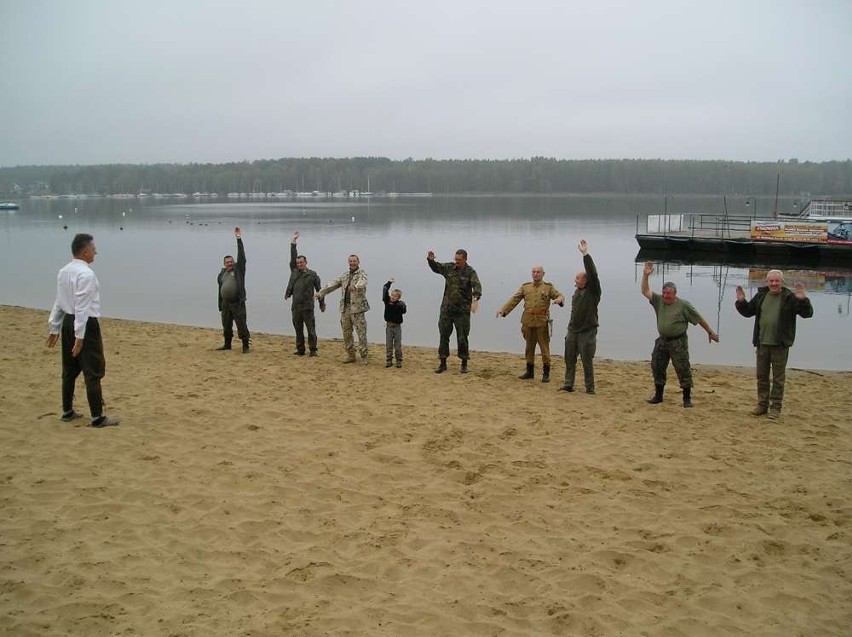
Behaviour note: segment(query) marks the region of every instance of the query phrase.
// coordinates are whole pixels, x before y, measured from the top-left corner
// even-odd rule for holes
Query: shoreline
[[[369,365],[344,365],[341,341],[320,340],[318,358],[292,356],[294,337],[256,334],[251,354],[217,351],[221,330],[102,318],[107,368],[103,385],[107,414],[121,418],[121,426],[100,430],[60,421],[60,353],[45,346],[47,311],[1,306],[11,345],[0,354],[0,446],[2,458],[0,537],[0,634],[327,635],[468,635],[661,634],[774,636],[780,633],[846,635],[852,613],[852,513],[852,425],[849,421],[849,372],[788,371],[783,417],[777,421],[749,416],[756,395],[752,368],[695,365],[694,409],[683,409],[672,372],[664,404],[648,405],[653,385],[647,362],[596,361],[597,395],[557,392],[562,371],[556,363],[551,384],[518,380],[524,356],[474,351],[469,375],[461,375],[453,356],[447,373],[434,375],[435,349],[405,346],[403,369],[384,368],[384,345],[371,344]],[[76,408],[87,413],[83,383],[78,379]]]
[[[124,318],[116,318],[103,316],[101,322],[109,321],[145,325],[171,327],[178,329],[206,330],[211,332],[214,340],[221,339],[221,328],[196,325]],[[691,367],[695,369],[740,371],[754,373],[754,365],[746,365],[706,363],[692,363]],[[492,355],[509,357],[522,367],[524,359],[524,353],[514,353],[503,350],[473,349],[471,361],[478,355]],[[839,370],[814,367],[795,367],[787,366],[787,371],[797,371],[825,375],[835,375],[852,374],[852,370]],[[595,356],[595,367],[599,364],[650,365],[650,359],[635,360],[599,357]],[[45,314],[45,339],[47,333],[46,318],[51,310],[24,306],[0,304],[0,312],[7,310],[18,310]],[[257,335],[267,339],[282,339],[295,344],[295,338],[290,334],[252,330],[252,342]],[[434,360],[437,361],[437,347],[403,344],[404,351],[432,352]],[[369,341],[371,360],[376,361],[376,351],[384,357],[384,342]],[[564,356],[551,348],[551,355],[556,373],[561,365],[564,370]],[[342,338],[330,338],[318,337],[318,343],[333,347],[342,345]],[[454,336],[451,340],[451,355],[447,362],[456,361]],[[540,352],[536,349],[536,367],[540,366]],[[578,358],[578,379],[582,374],[582,366]],[[562,377],[554,373],[552,384]],[[551,343],[561,341],[562,337],[551,338]],[[671,379],[677,381],[670,366]],[[291,331],[293,326],[288,326]]]

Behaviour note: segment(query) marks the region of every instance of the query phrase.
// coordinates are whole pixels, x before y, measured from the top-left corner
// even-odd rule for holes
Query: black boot
[[[232,340],[228,338],[226,338],[223,345],[217,348],[216,347],[217,351],[230,350],[232,349]]]
[[[655,395],[646,401],[650,404],[658,404],[663,402],[664,385],[655,385]]]
[[[243,339],[242,342],[242,354],[246,354],[250,352],[250,343],[249,339]]]
[[[442,373],[447,370],[447,359],[445,358],[441,358],[439,364],[435,370],[434,370],[436,374],[438,374]]]
[[[548,364],[544,364],[543,367],[542,377],[541,382],[544,383],[549,383],[550,381],[550,365]]]
[[[467,374],[469,370],[468,369],[468,360],[464,358],[461,362],[460,369],[460,373],[465,374]]]
[[[690,408],[694,406],[691,400],[691,388],[683,388],[683,408]]]
[[[518,378],[523,380],[532,379],[534,378],[534,364],[530,363],[526,363],[526,369],[525,373],[519,376]]]

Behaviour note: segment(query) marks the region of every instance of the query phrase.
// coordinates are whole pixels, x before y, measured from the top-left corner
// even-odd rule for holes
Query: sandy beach
[[[683,409],[672,371],[664,404],[648,405],[653,386],[648,364],[597,360],[598,395],[557,393],[564,365],[559,357],[551,384],[516,379],[524,369],[521,355],[472,352],[471,374],[460,375],[456,358],[445,375],[435,375],[436,349],[404,347],[404,368],[384,368],[384,345],[373,344],[370,364],[343,365],[340,341],[321,341],[318,358],[293,356],[293,337],[255,334],[252,354],[214,351],[222,340],[217,330],[102,319],[108,373],[103,384],[108,414],[122,418],[121,426],[102,430],[60,421],[60,351],[45,348],[47,312],[0,306],[8,346],[2,350],[0,572],[0,635],[593,635],[715,636],[722,635],[849,635],[852,628],[852,433],[848,373],[790,370],[783,416],[778,422],[748,415],[756,400],[753,368],[695,367],[694,409]],[[81,376],[75,406],[88,414]]]

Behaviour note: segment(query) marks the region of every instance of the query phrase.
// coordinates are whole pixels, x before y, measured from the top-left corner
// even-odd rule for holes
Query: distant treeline
[[[394,160],[376,157],[350,158],[289,158],[217,164],[183,164],[64,166],[28,166],[0,168],[0,195],[99,193],[197,193],[320,191],[429,192],[439,194],[478,193],[526,193],[723,194],[774,195],[777,177],[780,173],[780,195],[846,196],[852,193],[852,161],[800,162],[795,159],[778,162],[693,161],[672,160],[562,160],[543,158],[500,160]]]

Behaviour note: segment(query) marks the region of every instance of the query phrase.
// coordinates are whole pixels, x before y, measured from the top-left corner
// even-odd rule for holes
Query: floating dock
[[[661,254],[667,253],[673,256],[711,255],[725,261],[746,261],[755,259],[816,264],[852,264],[852,240],[848,239],[852,224],[852,220],[815,221],[804,219],[759,219],[702,214],[683,214],[679,215],[649,215],[646,222],[647,230],[640,233],[638,217],[636,239],[641,250]]]

